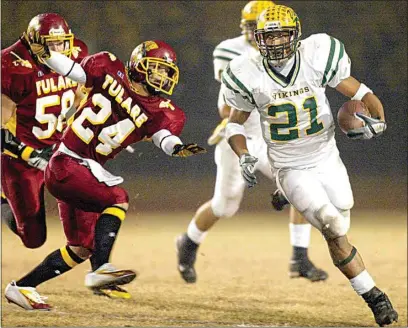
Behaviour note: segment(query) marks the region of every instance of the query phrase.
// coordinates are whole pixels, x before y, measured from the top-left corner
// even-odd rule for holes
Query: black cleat
[[[298,261],[291,260],[290,264],[289,273],[290,278],[298,278],[302,277],[307,279],[311,281],[311,282],[324,281],[328,278],[328,274],[324,270],[316,268],[314,264],[308,259],[304,260]]]
[[[186,233],[181,235],[176,238],[176,247],[178,259],[178,270],[181,276],[185,282],[190,283],[195,283],[197,278],[196,272],[194,268],[194,264],[195,264],[198,247],[199,245],[195,243],[188,237]]]
[[[394,309],[387,295],[380,290],[376,286],[368,292],[362,295],[368,305],[372,311],[374,315],[376,323],[381,327],[391,324],[398,321],[398,313]]]
[[[272,198],[271,203],[273,207],[276,211],[282,211],[285,207],[285,206],[289,204],[289,203],[283,194],[281,193],[279,189],[277,189],[271,196]]]

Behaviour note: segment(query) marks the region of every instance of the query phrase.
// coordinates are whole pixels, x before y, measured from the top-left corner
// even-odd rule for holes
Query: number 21
[[[271,139],[275,141],[287,141],[294,140],[299,138],[299,133],[297,113],[297,109],[293,103],[287,103],[275,106],[274,105],[268,108],[268,115],[274,117],[279,113],[286,113],[288,120],[284,123],[274,123],[270,124]],[[314,96],[313,96],[306,99],[303,104],[303,109],[309,112],[310,127],[305,130],[306,135],[311,135],[319,132],[324,128],[323,123],[317,120],[317,105],[316,100]],[[288,133],[280,133],[278,129],[288,129]]]

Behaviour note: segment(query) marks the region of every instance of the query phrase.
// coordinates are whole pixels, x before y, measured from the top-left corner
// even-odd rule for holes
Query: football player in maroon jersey
[[[7,130],[2,130],[2,153],[1,157],[2,181],[2,189],[5,197],[2,197],[2,209],[10,205],[13,214],[4,218],[9,227],[19,236],[26,247],[31,248],[41,247],[46,239],[46,230],[44,200],[44,169],[52,152],[50,147],[54,145],[61,137],[66,114],[74,104],[75,92],[77,83],[50,70],[39,57],[32,53],[28,44],[22,36],[16,43],[1,51],[2,74],[1,78],[2,96],[2,124]],[[46,13],[35,16],[30,22],[27,29],[29,35],[36,33],[42,36],[50,48],[78,62],[88,54],[87,47],[81,40],[75,39],[66,21],[60,15],[53,13]]]
[[[123,179],[108,172],[102,166],[107,160],[112,159],[122,150],[131,144],[143,140],[150,140],[170,156],[185,157],[205,152],[206,150],[194,144],[183,144],[179,137],[185,123],[185,113],[169,100],[161,97],[161,93],[171,95],[179,77],[179,70],[176,63],[176,54],[169,45],[161,41],[146,41],[135,48],[127,67],[112,54],[107,52],[101,52],[85,58],[80,65],[63,55],[51,51],[40,35],[28,39],[33,52],[55,71],[82,84],[87,89],[87,97],[72,119],[62,138],[58,149],[51,158],[45,174],[46,185],[52,195],[57,198],[68,246],[64,248],[74,263],[81,263],[92,254],[92,271],[86,276],[85,285],[92,289],[101,289],[112,284],[117,285],[129,283],[134,277],[131,270],[117,270],[108,260],[122,222],[125,218],[129,199],[127,192],[119,186]],[[60,257],[59,252],[53,252],[40,265],[20,280],[10,283],[6,288],[5,295],[8,300],[26,309],[51,307],[42,300],[35,289],[39,284],[71,269]],[[26,295],[30,292],[38,295],[35,307],[32,300],[28,303]]]

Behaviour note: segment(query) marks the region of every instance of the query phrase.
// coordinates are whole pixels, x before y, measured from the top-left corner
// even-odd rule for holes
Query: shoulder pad
[[[244,53],[245,42],[244,44],[245,39],[240,38],[242,37],[238,37],[236,38],[228,39],[223,41],[215,47],[213,54],[213,58],[220,57],[225,57],[231,60],[237,56],[238,56]]]
[[[256,88],[256,82],[258,79],[254,76],[258,69],[254,63],[249,56],[244,55],[237,57],[231,61],[222,75],[222,83],[229,89],[237,93],[239,93],[251,103],[255,105],[255,101],[253,96],[253,92]]]
[[[322,79],[322,85],[326,85],[331,76],[337,71],[339,61],[342,59],[345,54],[344,44],[339,40],[324,33],[315,34],[302,41],[301,45],[305,60],[312,66],[315,71]]]
[[[72,52],[72,59],[77,62],[79,62],[84,58],[89,55],[89,53],[87,45],[82,40],[75,38],[74,41]]]

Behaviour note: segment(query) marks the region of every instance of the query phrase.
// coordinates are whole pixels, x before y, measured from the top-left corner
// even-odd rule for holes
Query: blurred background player
[[[239,209],[245,189],[245,182],[241,175],[238,159],[223,136],[223,132],[230,112],[230,108],[223,99],[223,86],[221,86],[218,101],[219,114],[223,120],[209,139],[209,145],[216,144],[215,155],[215,162],[217,166],[217,175],[213,198],[205,203],[198,209],[188,227],[187,232],[177,238],[178,262],[178,269],[183,279],[188,283],[196,282],[197,275],[194,266],[198,248],[206,236],[209,229],[221,218],[232,217]],[[256,17],[265,9],[275,4],[271,1],[251,1],[242,9],[241,23],[242,35],[238,37],[221,42],[214,50],[214,71],[216,80],[221,83],[221,75],[225,68],[232,59],[243,54],[257,54],[258,50],[254,37],[254,31],[256,27]],[[313,263],[309,260],[307,252],[310,241],[311,226],[298,212],[291,208],[289,228],[290,236],[290,242],[293,248],[292,257],[290,261],[289,272],[290,277],[304,277],[312,281],[326,280],[328,276],[326,272],[315,267]],[[259,124],[260,116],[255,110],[245,124],[246,133],[249,137],[248,144],[252,154],[256,154],[258,161],[254,169],[260,171],[271,180],[274,179],[267,156],[267,148],[262,136],[262,132]],[[274,204],[280,209],[287,201],[278,193],[274,193]]]
[[[32,53],[25,39],[21,37],[16,43],[1,51],[2,71],[1,81],[2,89],[2,128],[2,153],[1,157],[2,181],[2,218],[12,231],[18,235],[27,248],[36,248],[42,246],[46,239],[46,229],[44,199],[44,169],[52,152],[51,148],[61,137],[64,126],[65,117],[70,109],[74,104],[75,92],[77,83],[52,71],[44,64],[42,60]],[[59,52],[78,62],[88,53],[86,45],[81,41],[75,38],[63,17],[54,13],[46,13],[35,16],[30,22],[27,29],[27,34],[32,35],[36,32],[43,37],[51,49]],[[11,211],[7,210],[10,205]]]
[[[350,225],[350,209],[355,205],[347,171],[340,157],[335,138],[335,127],[332,113],[326,94],[326,86],[333,88],[347,97],[363,101],[371,116],[358,114],[365,126],[347,131],[348,137],[354,139],[369,139],[382,135],[386,128],[383,106],[370,89],[350,75],[351,61],[340,41],[324,33],[314,34],[300,42],[301,34],[301,23],[296,13],[289,7],[277,5],[266,9],[259,15],[255,37],[261,55],[246,55],[233,59],[222,74],[222,82],[226,88],[224,92],[225,100],[232,109],[226,129],[226,138],[238,157],[244,179],[250,188],[257,183],[254,168],[258,160],[247,146],[244,124],[253,111],[260,112],[264,140],[267,144],[269,161],[276,174],[278,187],[290,202],[325,238],[334,264],[350,282],[357,294],[362,297],[370,308],[378,325],[383,326],[398,320],[398,316],[386,294],[377,288],[374,281],[368,272],[358,251],[348,240],[347,235]]]
[[[87,98],[73,117],[46,169],[45,177],[47,188],[58,201],[60,216],[67,239],[67,246],[50,254],[41,264],[28,274],[16,282],[11,282],[6,288],[5,295],[8,300],[26,309],[47,309],[51,308],[37,292],[36,287],[41,283],[69,271],[74,266],[82,262],[91,255],[92,272],[88,273],[85,280],[85,285],[92,289],[100,290],[113,285],[121,291],[118,286],[131,282],[135,277],[133,270],[117,270],[108,260],[122,222],[125,218],[129,199],[127,192],[118,186],[124,180],[105,171],[102,165],[132,143],[148,139],[170,156],[185,157],[206,152],[195,144],[183,144],[179,137],[185,123],[185,113],[168,99],[160,97],[161,92],[170,96],[178,82],[179,74],[174,50],[163,41],[146,41],[135,48],[126,67],[123,63],[112,54],[107,52],[101,52],[85,58],[79,65],[67,57],[55,52],[50,53],[47,44],[37,35],[30,39],[31,49],[55,71],[84,85],[87,91]]]

